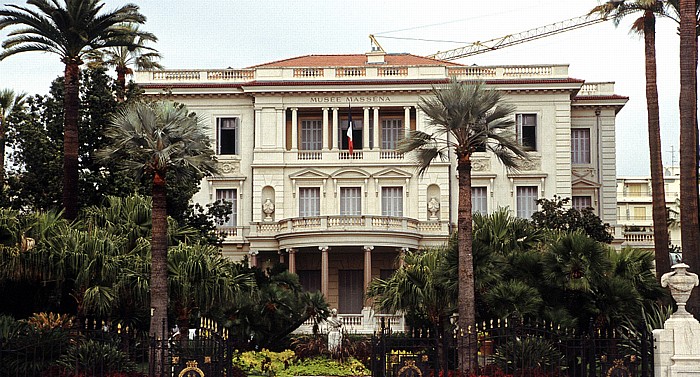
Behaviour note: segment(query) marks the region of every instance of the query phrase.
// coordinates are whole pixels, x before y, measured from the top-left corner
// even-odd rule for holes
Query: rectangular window
[[[361,214],[361,191],[360,187],[340,187],[340,215],[356,216]]]
[[[382,216],[403,217],[403,187],[382,187]]]
[[[316,187],[303,187],[299,189],[299,216],[303,217],[320,216],[320,188]]]
[[[590,196],[573,196],[572,199],[572,208],[573,208],[580,211],[586,208],[592,208],[592,200]]]
[[[220,225],[227,227],[233,227],[237,226],[237,189],[220,189],[216,191],[216,199],[222,201],[228,202],[231,206],[232,212],[227,222]]]
[[[301,137],[300,150],[322,150],[322,120],[301,120]]]
[[[353,117],[353,150],[361,150],[363,147],[363,123],[362,119],[357,119]],[[339,135],[338,133],[339,141],[339,145],[342,150],[346,150],[349,148],[347,132],[349,123],[347,119],[340,122],[339,126]]]
[[[321,291],[321,270],[297,270],[297,274],[301,285],[305,291],[312,292]]]
[[[363,287],[364,283],[364,279],[363,270],[342,270],[338,269],[338,312],[345,314],[358,314],[362,312],[363,305],[364,291]]]
[[[517,140],[523,147],[523,149],[530,151],[534,151],[537,149],[536,136],[537,114],[516,114],[516,128]]]
[[[572,164],[588,164],[591,162],[590,145],[590,129],[587,128],[571,129],[571,156]]]
[[[535,186],[518,186],[516,190],[516,195],[517,217],[526,219],[530,219],[532,214],[537,210],[537,205],[536,201],[538,198],[537,192],[539,187]]]
[[[633,220],[646,220],[646,207],[633,207]]]
[[[486,216],[488,210],[487,205],[487,187],[471,187],[472,205],[472,213],[479,213]]]
[[[393,150],[397,148],[398,142],[402,139],[405,132],[402,119],[384,119],[381,123],[381,141],[382,139],[381,149],[386,150]]]
[[[238,155],[238,150],[237,142],[238,134],[238,128],[239,118],[217,118],[217,153],[220,155]]]

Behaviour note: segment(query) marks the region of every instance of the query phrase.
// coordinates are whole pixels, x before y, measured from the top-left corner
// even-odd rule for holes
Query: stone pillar
[[[339,121],[338,116],[338,108],[332,108],[332,139],[333,137],[332,144],[332,148],[333,150],[337,150],[339,149],[338,142],[338,136],[339,138],[338,129],[338,125]]]
[[[329,271],[328,254],[329,246],[319,246],[319,250],[321,251],[321,292],[327,300],[328,299],[329,289],[328,284],[329,286]]]
[[[325,150],[330,149],[330,145],[328,139],[328,124],[329,126],[328,119],[328,112],[329,108],[322,108],[323,113],[322,124],[322,150]]]
[[[411,107],[409,106],[405,106],[407,107],[404,107],[405,116],[404,123],[405,137],[408,137],[411,130],[410,127],[410,119],[411,121],[410,115]]]
[[[292,113],[291,126],[291,150],[295,152],[298,148],[298,140],[299,142],[298,133],[299,129],[298,120],[298,108],[291,108]]]
[[[261,109],[255,109],[254,112],[254,125],[255,131],[254,146],[256,149],[261,147],[262,145],[263,134],[261,120],[262,116],[261,115]]]
[[[295,259],[296,249],[292,248],[288,248],[287,250],[288,254],[288,271],[291,273],[296,273],[296,266]]]
[[[249,266],[252,267],[256,267],[257,265],[257,256],[259,252],[256,250],[250,250],[248,254],[249,254]]]
[[[372,279],[372,262],[371,253],[375,246],[364,246],[364,285],[365,293],[367,292],[370,283]],[[369,298],[366,298],[365,306],[370,306],[370,302]],[[366,293],[365,297],[367,297]]]
[[[693,288],[699,285],[698,275],[686,271],[690,267],[682,262],[671,267],[674,271],[661,275],[661,286],[670,288],[672,295],[678,306],[678,310],[664,323],[664,328],[653,331],[655,341],[654,354],[654,377],[700,377],[700,323],[684,308]]]
[[[379,108],[374,106],[373,111],[373,129],[374,143],[375,149],[380,149],[381,147],[379,136]]]
[[[370,149],[369,116],[369,108],[367,107],[363,107],[363,150],[368,150]]]

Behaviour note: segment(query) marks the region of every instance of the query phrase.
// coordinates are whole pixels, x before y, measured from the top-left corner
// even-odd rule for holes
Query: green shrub
[[[129,360],[128,355],[118,349],[115,345],[110,343],[91,340],[85,340],[71,346],[66,353],[58,360],[58,364],[68,370],[79,372],[99,372],[103,373],[110,372],[130,372],[136,369],[136,364]]]
[[[545,339],[533,337],[529,337],[523,339],[519,338],[510,340],[503,344],[496,347],[493,357],[494,363],[500,368],[507,371],[526,370],[533,370],[543,368],[551,369],[553,367],[559,367],[563,365],[564,359],[561,353],[554,346],[551,342]]]
[[[346,361],[342,363],[325,357],[317,357],[303,360],[291,365],[287,368],[280,371],[275,375],[278,377],[308,376],[367,376],[371,374],[369,370],[359,361],[351,357]]]

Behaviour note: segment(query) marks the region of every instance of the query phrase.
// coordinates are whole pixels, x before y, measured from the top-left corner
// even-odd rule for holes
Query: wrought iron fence
[[[446,332],[419,330],[404,334],[393,334],[384,326],[373,338],[373,349],[371,367],[373,377],[411,377],[418,376],[458,377],[460,348],[466,347],[469,357],[465,357],[465,365],[476,363],[476,367],[467,367],[471,375],[482,377],[591,377],[595,376],[648,377],[653,376],[653,337],[649,331],[603,331],[592,327],[583,332],[560,327],[552,323],[512,321],[496,321],[480,324],[473,331]]]

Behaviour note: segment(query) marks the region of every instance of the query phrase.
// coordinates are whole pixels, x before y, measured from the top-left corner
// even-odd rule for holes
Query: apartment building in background
[[[280,261],[297,273],[305,289],[322,291],[331,306],[337,308],[349,331],[372,332],[379,317],[386,316],[393,326],[402,327],[402,317],[373,313],[363,292],[372,279],[387,277],[400,265],[403,252],[444,244],[457,218],[457,178],[454,161],[435,161],[422,177],[418,177],[414,156],[396,151],[397,143],[412,130],[430,131],[427,118],[418,105],[422,96],[430,95],[431,88],[457,80],[481,81],[503,93],[505,100],[515,106],[516,135],[532,157],[516,171],[506,170],[491,153],[475,152],[473,158],[472,195],[474,211],[486,213],[508,206],[516,216],[527,218],[535,211],[537,198],[571,197],[573,207],[593,207],[604,221],[614,226],[618,218],[615,155],[615,117],[628,99],[614,93],[613,82],[591,83],[568,75],[568,65],[506,66],[469,66],[407,54],[395,54],[373,51],[365,54],[300,56],[241,69],[197,69],[136,72],[136,81],[149,95],[160,96],[185,104],[203,119],[215,146],[221,175],[205,178],[193,200],[206,204],[222,198],[232,203],[233,216],[223,228],[227,234],[222,253],[237,260],[248,256],[250,264],[264,267]],[[353,154],[348,149],[348,126],[353,139]]]

